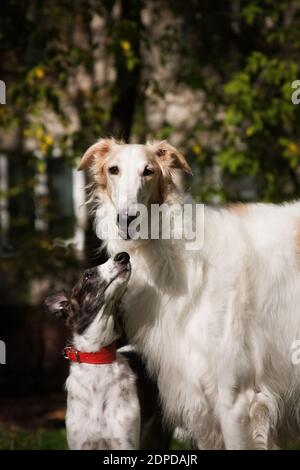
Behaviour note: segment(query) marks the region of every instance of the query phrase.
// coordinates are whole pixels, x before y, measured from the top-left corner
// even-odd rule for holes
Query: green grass
[[[0,429],[0,450],[67,450],[66,434],[65,429],[51,430],[42,429],[31,431],[33,430],[28,430],[18,427],[9,427],[5,429]],[[175,450],[186,450],[191,448],[189,444],[177,441],[173,439],[170,446],[170,449]],[[293,450],[300,450],[300,443],[288,445],[288,449]]]
[[[191,448],[191,444],[189,443],[181,442],[174,439],[172,439],[170,447],[171,450],[190,450]]]
[[[48,430],[42,429],[33,431],[15,427],[4,429],[0,429],[0,449],[3,450],[62,450],[67,449],[66,434],[64,429],[54,430]]]
[[[54,430],[38,429],[40,430],[28,430],[18,427],[11,427],[0,430],[0,450],[67,450],[66,433],[64,429]],[[173,440],[172,439],[170,449],[175,450],[180,450],[189,449],[189,445]]]

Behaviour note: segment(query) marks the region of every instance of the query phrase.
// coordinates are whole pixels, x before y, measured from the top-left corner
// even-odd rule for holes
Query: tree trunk
[[[140,40],[142,27],[141,18],[141,9],[144,3],[139,0],[121,0],[121,16],[118,22],[118,26],[119,32],[118,36],[120,44],[115,50],[114,58],[116,70],[116,76],[115,91],[116,99],[111,112],[111,116],[107,131],[108,135],[112,135],[127,142],[129,141],[133,122],[135,109],[138,93],[141,73]],[[126,48],[122,48],[121,41],[130,48],[130,54],[134,59],[134,63],[130,64],[130,60],[126,52]]]

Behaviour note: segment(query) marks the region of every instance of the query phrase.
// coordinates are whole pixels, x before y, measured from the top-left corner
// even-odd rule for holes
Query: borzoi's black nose
[[[114,262],[115,261],[121,264],[127,264],[129,262],[130,258],[129,254],[126,252],[121,252],[117,254],[116,254],[114,258]]]
[[[119,228],[121,236],[123,239],[127,240],[131,239],[130,228],[131,228],[133,231],[134,227],[130,227],[133,221],[137,218],[138,214],[130,216],[131,215],[125,214],[117,214],[117,224]]]
[[[122,225],[126,228],[128,228],[132,221],[134,221],[137,217],[138,214],[130,216],[131,215],[124,214],[126,215],[117,214],[117,223],[119,226]]]

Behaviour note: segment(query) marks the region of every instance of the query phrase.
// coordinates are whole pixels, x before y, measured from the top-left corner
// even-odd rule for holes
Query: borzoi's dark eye
[[[119,171],[119,168],[117,166],[113,166],[108,169],[108,170],[111,175],[118,175]]]
[[[84,276],[84,280],[86,281],[93,278],[95,276],[95,272],[93,271],[87,271]]]
[[[150,176],[154,174],[154,170],[153,169],[149,167],[145,167],[143,174],[143,176]]]

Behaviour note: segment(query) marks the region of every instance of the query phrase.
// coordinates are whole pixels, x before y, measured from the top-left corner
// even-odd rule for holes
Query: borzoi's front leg
[[[250,406],[248,393],[245,392],[234,394],[229,390],[222,390],[219,394],[219,399],[217,408],[226,449],[235,450],[242,450],[251,448],[250,427],[249,406]]]
[[[270,435],[270,414],[268,406],[264,402],[260,401],[254,401],[250,409],[251,431],[253,443],[253,448],[259,450],[268,450]]]
[[[276,433],[274,435],[274,430],[276,429],[280,412],[276,397],[262,391],[256,394],[251,404],[249,412],[250,417],[251,435],[254,449],[263,450],[278,448],[274,440]]]
[[[237,282],[236,288],[232,290],[228,298],[227,308],[224,314],[223,323],[223,330],[217,357],[218,371],[217,375],[218,387],[217,410],[226,449],[248,449],[252,447],[249,410],[255,394],[252,388],[253,376],[253,371],[249,357],[249,349],[245,335],[248,318],[247,312],[248,300],[247,279],[243,270]]]

